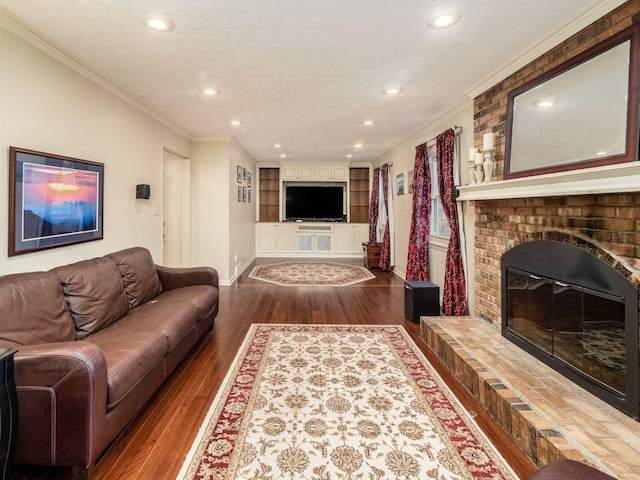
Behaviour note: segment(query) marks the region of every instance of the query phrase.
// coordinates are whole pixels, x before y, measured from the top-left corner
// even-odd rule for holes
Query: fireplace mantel
[[[514,179],[459,186],[460,194],[457,201],[539,197],[614,193],[640,192],[640,162],[635,162],[578,170],[518,178]]]

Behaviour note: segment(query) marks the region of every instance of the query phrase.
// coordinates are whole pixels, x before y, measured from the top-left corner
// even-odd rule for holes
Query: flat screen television
[[[346,184],[332,183],[314,183],[306,185],[302,183],[288,184],[285,182],[284,187],[285,207],[284,216],[286,221],[326,221],[333,222],[346,221],[346,204],[345,200]]]

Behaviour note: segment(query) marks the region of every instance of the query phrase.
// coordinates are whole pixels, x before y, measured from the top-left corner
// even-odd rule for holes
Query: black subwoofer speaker
[[[437,316],[441,315],[439,301],[439,287],[435,284],[429,281],[405,281],[404,286],[405,312],[405,317],[412,322],[419,322],[421,316]]]

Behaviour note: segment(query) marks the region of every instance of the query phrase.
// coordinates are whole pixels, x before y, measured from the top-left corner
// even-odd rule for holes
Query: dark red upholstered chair
[[[615,478],[596,469],[590,466],[573,460],[562,459],[553,462],[545,466],[531,476],[528,480],[616,480]]]

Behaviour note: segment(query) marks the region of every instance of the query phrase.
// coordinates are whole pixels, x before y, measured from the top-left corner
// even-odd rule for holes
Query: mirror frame
[[[505,139],[505,158],[503,179],[509,179],[607,165],[637,161],[638,143],[638,104],[640,40],[640,24],[635,24],[601,42],[528,82],[516,88],[508,93],[507,120]],[[514,107],[515,99],[520,95],[590,60],[609,49],[628,40],[632,41],[630,47],[629,70],[629,87],[627,101],[626,143],[624,153],[620,154],[583,160],[571,163],[567,163],[523,170],[511,171],[512,129],[517,116]]]

